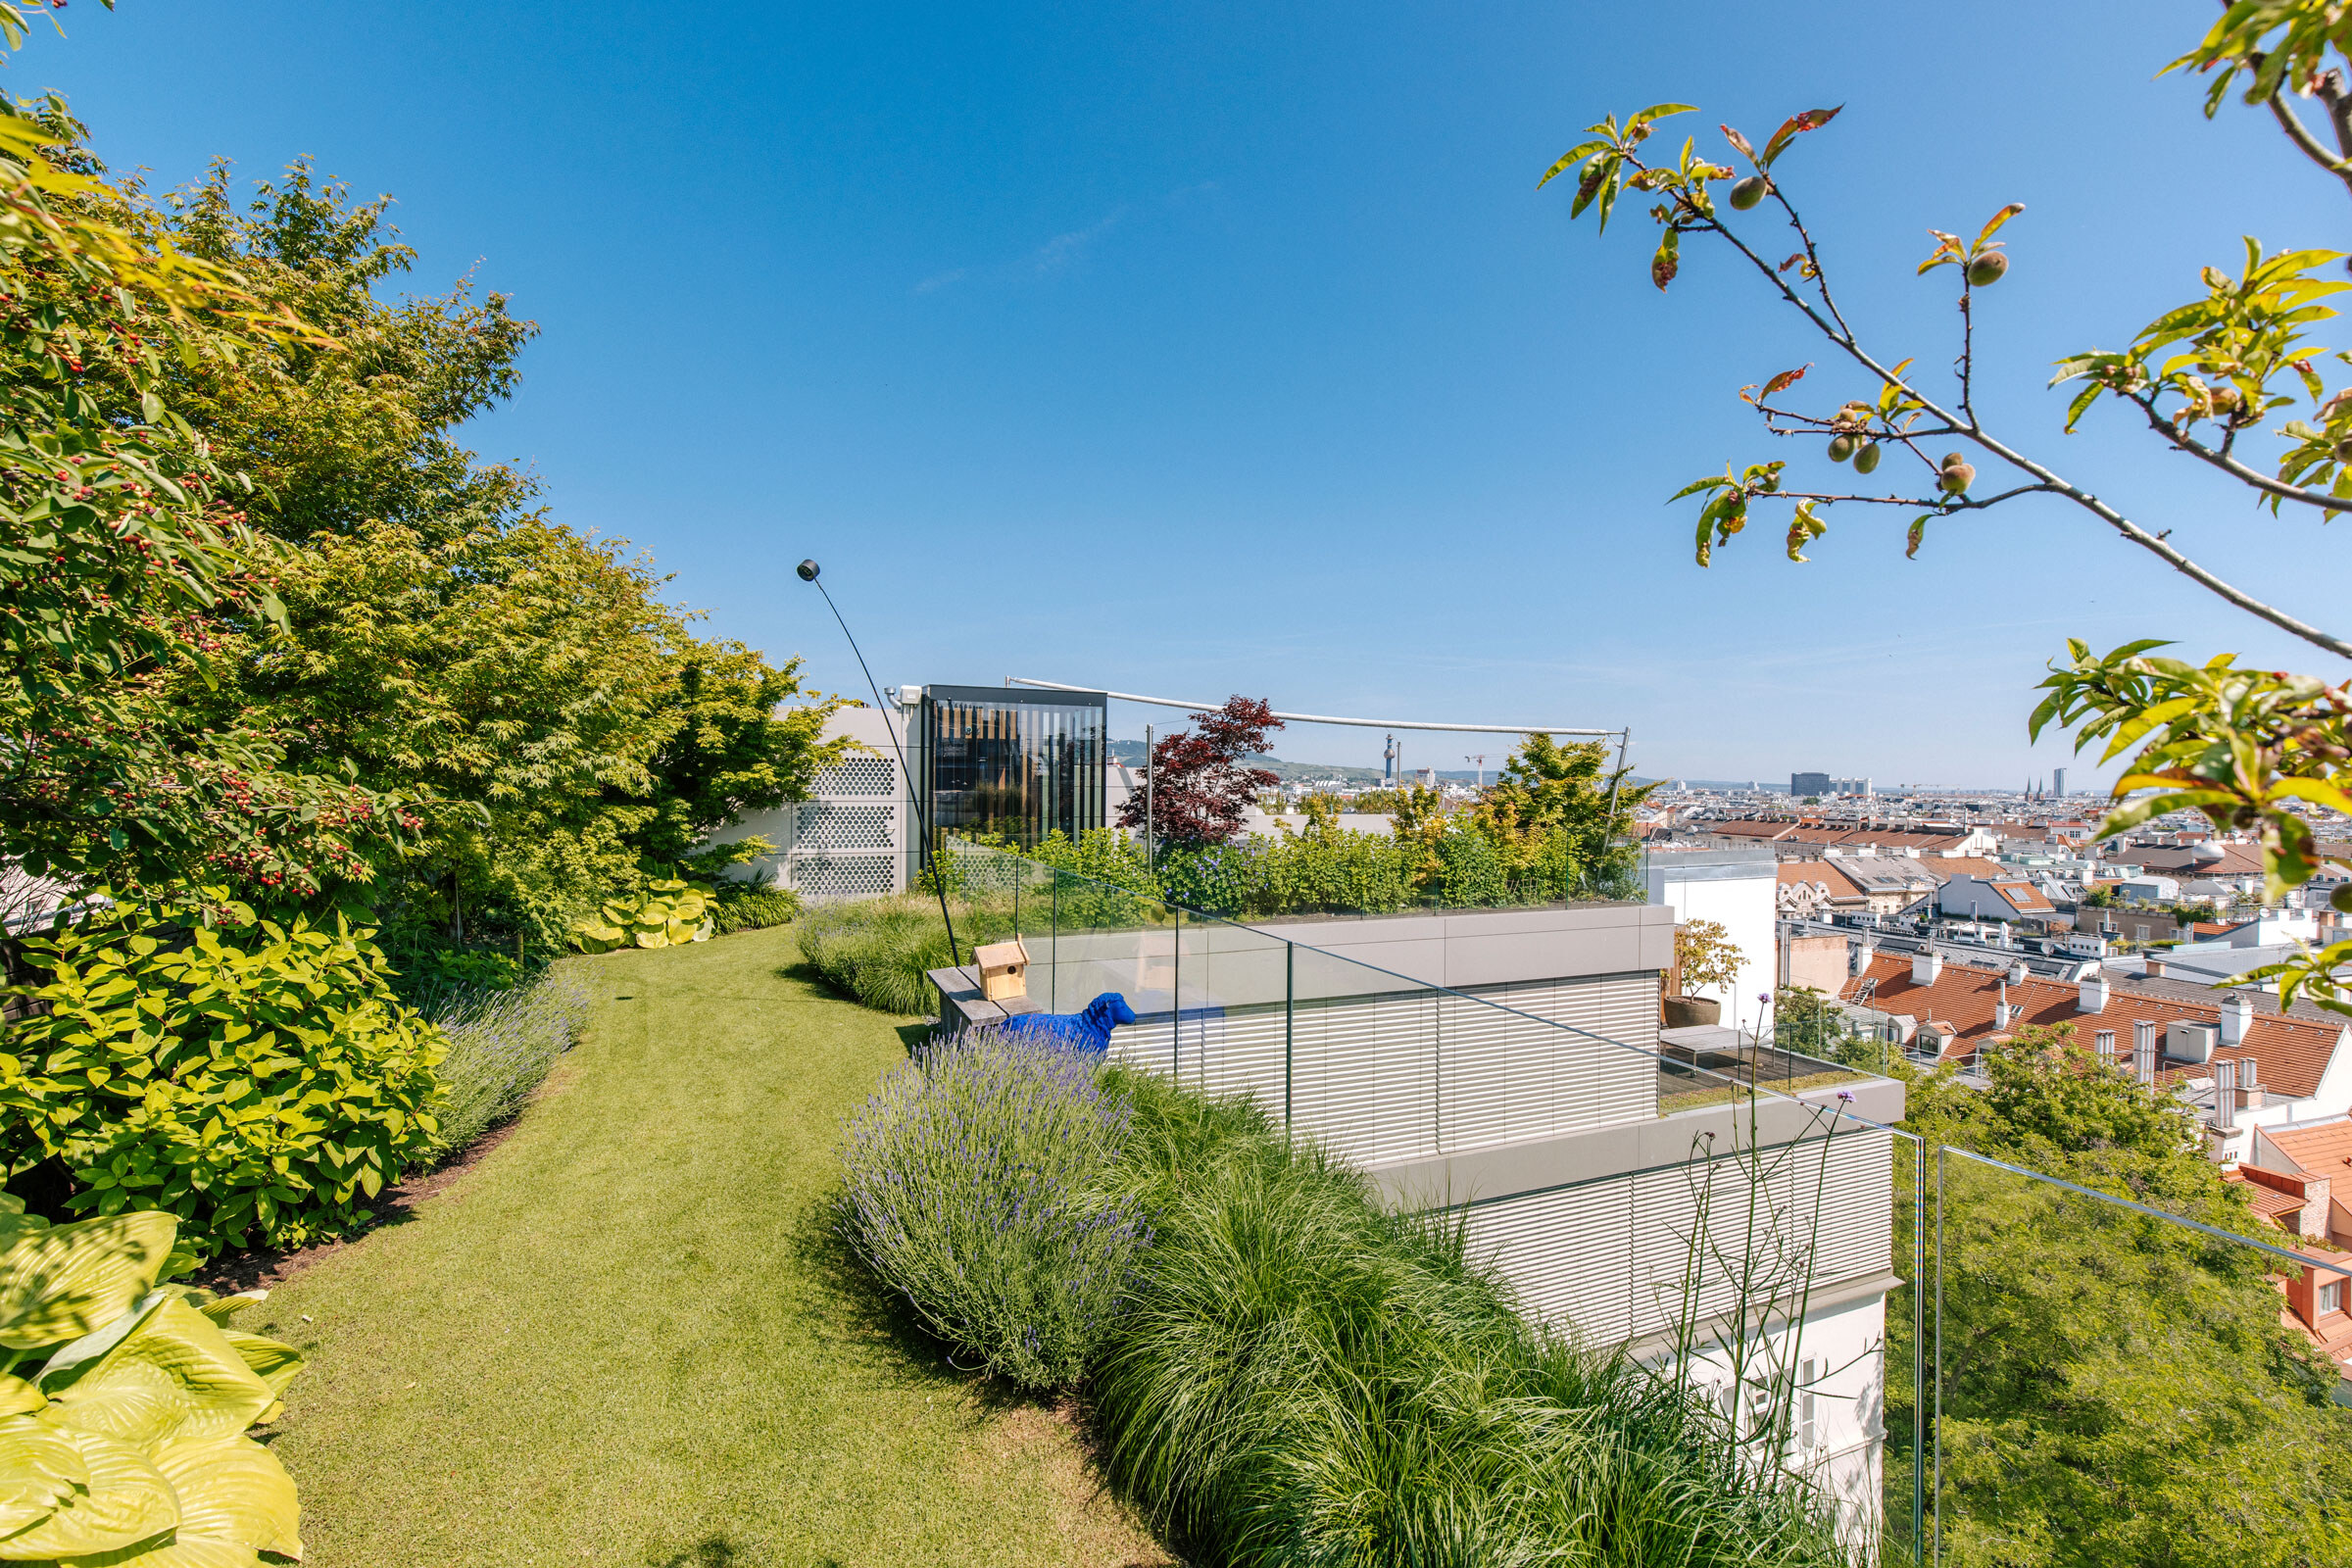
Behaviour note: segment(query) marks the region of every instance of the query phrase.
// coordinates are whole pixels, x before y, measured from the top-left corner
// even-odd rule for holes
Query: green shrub
[[[217,901],[210,908],[127,904],[92,911],[79,925],[24,945],[26,964],[51,978],[14,991],[46,1009],[9,1026],[0,1059],[0,1157],[10,1178],[48,1158],[60,1161],[75,1185],[70,1207],[106,1214],[152,1206],[178,1216],[184,1243],[202,1255],[256,1243],[287,1249],[347,1233],[365,1218],[364,1204],[427,1153],[435,1137],[441,1033],[394,996],[371,932],[338,919],[332,929],[260,919],[247,906]]]
[[[1115,1311],[1141,1234],[1135,1208],[1111,1191],[1112,1162],[1130,1111],[1124,1099],[1099,1088],[1094,1058],[1028,1037],[970,1032],[939,1045],[891,1074],[847,1127],[842,1154],[847,1182],[839,1210],[843,1234],[879,1279],[907,1303],[927,1329],[1021,1387],[1052,1391],[1075,1384]]]
[[[788,890],[734,882],[717,883],[715,906],[712,914],[717,933],[723,935],[786,924],[800,916],[802,905],[798,895]]]
[[[0,1339],[16,1375],[0,1375],[0,1514],[7,1559],[182,1568],[257,1563],[259,1553],[299,1558],[298,1502],[293,1482],[271,1452],[243,1434],[250,1425],[274,1418],[283,1390],[303,1368],[302,1356],[288,1346],[222,1327],[230,1311],[258,1296],[216,1298],[208,1292],[157,1283],[189,1257],[173,1251],[175,1220],[154,1211],[129,1212],[54,1227],[0,1199]]]
[[[1109,1085],[1137,1105],[1122,1158],[1153,1232],[1117,1323],[1090,1371],[1088,1389],[1108,1475],[1181,1546],[1204,1559],[1235,1564],[1538,1563],[1844,1565],[1828,1510],[1800,1486],[1762,1484],[1743,1474],[1719,1416],[1635,1364],[1526,1324],[1495,1278],[1467,1263],[1459,1230],[1383,1211],[1361,1174],[1312,1148],[1295,1148],[1251,1106],[1207,1102],[1148,1075],[1112,1068]]]
[[[517,1113],[575,1040],[594,1008],[588,990],[566,969],[549,969],[526,988],[451,994],[433,1009],[433,1020],[448,1042],[438,1072],[444,1095],[429,1154],[437,1160],[465,1150],[484,1133]]]
[[[797,928],[803,958],[829,984],[849,997],[880,1010],[907,1016],[936,1011],[937,999],[925,971],[951,964],[949,942],[936,900],[915,895],[824,905],[803,914]],[[957,955],[968,962],[973,945],[1002,940],[1012,934],[1012,906],[1009,895],[994,895],[954,906]]]

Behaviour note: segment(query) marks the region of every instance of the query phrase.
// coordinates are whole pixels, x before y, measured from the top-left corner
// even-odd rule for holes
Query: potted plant
[[[1701,987],[1726,991],[1738,981],[1745,956],[1719,922],[1694,919],[1676,927],[1673,978],[1680,991],[1661,998],[1661,1025],[1672,1028],[1719,1024],[1721,1017],[1721,1002],[1688,994]]]

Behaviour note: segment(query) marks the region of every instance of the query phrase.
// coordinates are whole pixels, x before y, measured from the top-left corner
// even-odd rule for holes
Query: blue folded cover
[[[1030,1034],[1058,1041],[1099,1054],[1106,1052],[1113,1027],[1135,1023],[1137,1015],[1120,993],[1100,994],[1084,1010],[1071,1014],[1034,1013],[1011,1015],[997,1027],[1004,1034]]]

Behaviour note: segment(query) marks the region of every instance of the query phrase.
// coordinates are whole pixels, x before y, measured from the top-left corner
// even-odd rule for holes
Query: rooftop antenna
[[[878,688],[858,647],[844,618],[819,578],[821,567],[813,559],[806,559],[796,568],[799,578],[817,587],[848,640],[866,678],[877,709],[881,712],[912,803],[921,839],[923,862],[928,866],[932,858],[930,835],[921,793],[908,766],[895,727],[891,722]],[[945,879],[933,865],[933,879],[951,951],[951,965],[961,964],[945,892]]]

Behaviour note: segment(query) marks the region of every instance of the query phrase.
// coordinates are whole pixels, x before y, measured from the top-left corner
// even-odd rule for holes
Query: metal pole
[[[1286,940],[1285,1053],[1285,1079],[1284,1119],[1287,1139],[1291,1133],[1293,1117],[1294,1079],[1295,999],[1295,967],[1296,944]]]
[[[1148,724],[1145,732],[1146,748],[1145,772],[1146,812],[1144,826],[1148,867],[1155,873],[1155,825],[1153,792],[1153,783],[1155,768],[1153,727]]]
[[[1171,905],[1174,914],[1172,942],[1171,990],[1172,1030],[1171,1035],[1171,1080],[1181,1085],[1181,977],[1182,905]]]
[[[1936,1248],[1935,1285],[1935,1320],[1936,1342],[1934,1368],[1935,1430],[1934,1437],[1934,1496],[1935,1519],[1931,1564],[1941,1564],[1941,1344],[1943,1325],[1944,1212],[1946,1188],[1946,1146],[1939,1145],[1937,1151],[1936,1208]]]
[[[1926,1361],[1925,1316],[1926,1306],[1926,1147],[1924,1139],[1914,1139],[1914,1347],[1913,1363],[1914,1446],[1912,1451],[1913,1489],[1912,1542],[1915,1561],[1922,1562],[1926,1470],[1921,1461],[1925,1449],[1926,1406],[1921,1396]]]
[[[816,586],[851,645],[868,684],[878,711],[891,738],[916,817],[921,840],[920,864],[931,866],[950,949],[951,966],[960,962],[945,891],[945,881],[933,860],[930,833],[921,790],[906,763],[906,754],[860,649],[819,576],[818,564],[807,559],[796,569],[801,578]]]

